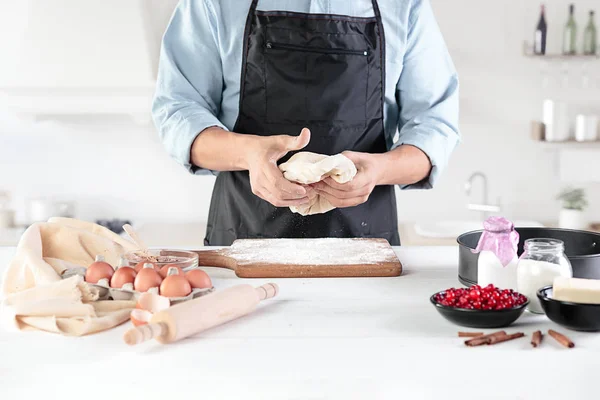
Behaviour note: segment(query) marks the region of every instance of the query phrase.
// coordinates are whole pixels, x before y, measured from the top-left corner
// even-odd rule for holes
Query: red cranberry
[[[478,285],[474,285],[466,289],[462,288],[461,289],[451,288],[434,296],[435,301],[444,306],[456,307],[466,309],[499,310],[510,308],[520,305],[526,302],[527,298],[523,295],[511,289],[502,289],[495,287],[492,283],[482,288]]]

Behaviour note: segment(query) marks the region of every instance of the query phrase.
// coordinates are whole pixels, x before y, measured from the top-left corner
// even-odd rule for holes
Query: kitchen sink
[[[448,221],[443,221],[428,223],[417,223],[414,227],[415,231],[419,236],[433,238],[456,238],[462,234],[471,231],[483,229],[483,222],[476,220],[446,220]],[[514,223],[516,227],[543,227],[543,224],[535,221],[519,220],[515,220]]]

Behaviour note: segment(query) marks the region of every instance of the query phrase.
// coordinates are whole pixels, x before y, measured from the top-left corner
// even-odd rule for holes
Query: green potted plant
[[[560,212],[559,223],[559,228],[570,229],[581,229],[579,230],[587,229],[588,225],[585,214],[585,211],[588,205],[585,192],[583,189],[577,188],[565,188],[556,198],[562,202],[562,208]]]

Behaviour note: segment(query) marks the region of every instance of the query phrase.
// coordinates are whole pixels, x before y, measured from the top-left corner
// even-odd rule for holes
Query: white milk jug
[[[484,223],[484,230],[481,236],[477,247],[474,252],[479,253],[477,277],[477,284],[482,287],[492,284],[497,287],[503,289],[510,289],[517,290],[517,273],[518,257],[517,252],[519,236],[512,223],[503,217],[490,217]]]

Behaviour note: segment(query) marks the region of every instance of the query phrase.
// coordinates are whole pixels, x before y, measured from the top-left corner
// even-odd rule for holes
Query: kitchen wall
[[[560,205],[553,200],[557,191],[570,181],[564,182],[559,180],[561,170],[573,175],[572,171],[589,166],[590,156],[579,159],[580,163],[559,163],[560,154],[529,139],[530,120],[541,117],[541,105],[544,98],[562,99],[570,103],[572,112],[591,109],[600,115],[600,61],[584,64],[579,62],[565,63],[558,61],[546,63],[522,56],[523,40],[531,41],[539,16],[539,2],[514,0],[496,1],[455,0],[451,1],[432,0],[433,7],[460,75],[462,84],[461,113],[461,127],[465,140],[455,154],[443,180],[433,193],[412,193],[403,195],[400,207],[417,208],[420,212],[416,218],[425,218],[429,208],[434,218],[447,217],[449,212],[457,216],[466,216],[462,184],[473,170],[480,170],[488,174],[492,199],[500,196],[505,210],[512,218],[527,218],[545,221],[555,220]],[[562,28],[566,20],[569,1],[550,0],[545,2],[549,27],[548,52],[560,53]],[[600,219],[600,184],[581,182],[579,185],[587,188],[592,206],[590,212],[591,219]],[[589,9],[598,8],[598,1],[576,1],[576,17],[581,31]],[[583,86],[582,66],[588,70],[588,86]],[[600,157],[600,145],[591,154]],[[404,218],[410,218],[412,212],[402,212]]]
[[[544,63],[522,55],[523,40],[530,39],[538,18],[537,1],[507,0],[431,0],[462,81],[461,124],[463,140],[438,186],[433,191],[403,192],[398,197],[400,220],[408,221],[477,217],[465,208],[468,199],[463,190],[464,182],[473,171],[482,171],[488,175],[492,201],[499,197],[506,214],[513,218],[552,221],[557,219],[559,205],[552,199],[565,182],[559,180],[561,169],[594,168],[594,157],[600,157],[600,146],[586,153],[587,161],[578,156],[562,157],[564,163],[559,163],[559,153],[549,147],[532,142],[528,136],[531,119],[540,118],[542,100],[547,97],[568,100],[575,107],[595,110],[600,116],[600,60],[587,65],[588,87],[582,86],[581,63],[571,63],[568,87],[561,86],[563,63]],[[85,219],[118,217],[141,221],[201,221],[206,219],[214,178],[191,176],[165,154],[152,125],[137,125],[125,117],[65,118],[58,120],[29,121],[2,114],[0,118],[0,190],[10,190],[19,219],[24,218],[24,203],[28,198],[46,196],[77,201],[77,217]],[[547,0],[550,30],[549,51],[559,51],[562,26],[566,18],[568,1]],[[600,220],[600,183],[582,182],[582,186],[588,189],[593,220]],[[600,10],[597,0],[581,0],[576,3],[579,26],[583,26],[588,10],[595,5]],[[471,200],[480,201],[478,185]],[[542,71],[547,71],[549,78],[545,87]]]

